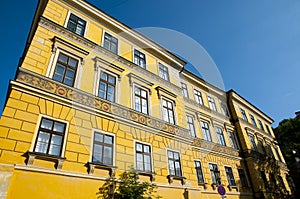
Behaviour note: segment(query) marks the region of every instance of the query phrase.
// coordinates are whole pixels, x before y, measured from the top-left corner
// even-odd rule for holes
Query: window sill
[[[240,191],[239,190],[238,186],[234,185],[235,186],[231,185],[228,185],[228,187],[229,191],[233,191],[231,190],[236,189],[236,191]]]
[[[173,183],[174,180],[178,180],[181,181],[181,184],[184,185],[186,184],[186,178],[182,176],[180,176],[168,175],[167,177],[170,184]]]
[[[208,183],[205,182],[201,183],[203,182],[198,182],[198,186],[203,186],[205,190],[208,188]]]
[[[116,169],[118,168],[115,166],[107,165],[101,164],[103,163],[92,162],[88,162],[87,164],[88,168],[88,172],[89,174],[93,174],[96,167],[98,169],[108,170],[109,172],[109,176],[111,177],[115,177]]]
[[[35,159],[39,159],[49,161],[55,162],[55,167],[57,170],[61,170],[64,162],[67,159],[62,157],[47,154],[36,152],[31,152],[29,151],[26,153],[27,155],[26,165],[30,166],[33,165]]]
[[[137,171],[139,175],[148,176],[149,176],[151,181],[155,181],[155,179],[156,173],[152,172]]]

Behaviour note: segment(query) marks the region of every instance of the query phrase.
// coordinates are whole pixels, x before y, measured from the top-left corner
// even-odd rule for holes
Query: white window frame
[[[215,99],[213,97],[209,96],[207,96],[207,98],[209,105],[210,109],[214,111],[217,111],[217,107],[215,101]]]
[[[116,55],[119,55],[120,51],[120,41],[121,41],[119,37],[114,33],[110,32],[112,31],[108,31],[104,29],[103,30],[101,43],[101,47],[102,47],[110,52],[114,54],[115,54],[115,53],[105,48],[104,48],[104,44],[105,34],[106,33],[114,37],[118,40],[118,43]]]
[[[187,84],[183,82],[181,82],[181,85],[183,97],[189,98],[189,92],[188,91]],[[186,87],[187,88],[183,89],[183,85],[187,86]],[[186,91],[186,92],[185,93],[185,91]]]
[[[195,88],[193,88],[193,90],[194,98],[197,104],[204,105],[203,96],[201,91]],[[195,92],[199,92],[201,97],[201,102],[198,102],[196,96]]]
[[[166,148],[166,156],[167,160],[168,174],[171,176],[182,177],[184,176],[183,172],[183,168],[181,155],[180,151],[168,148]],[[179,160],[180,164],[181,176],[173,175],[170,174],[169,159],[168,155],[168,151],[170,151],[175,152],[179,154]]]
[[[192,135],[191,136],[196,138],[197,136],[197,132],[195,122],[195,117],[194,116],[190,114],[186,114],[186,118],[189,132],[190,134],[191,129],[190,131],[190,124],[189,126],[190,122],[189,124],[188,119],[189,116],[192,120],[192,123],[194,131],[194,135],[189,134]]]
[[[132,52],[132,62],[134,63],[141,68],[145,69],[146,71],[147,69],[147,58],[145,57],[147,57],[145,52],[140,49],[133,47]],[[145,68],[144,68],[141,66],[135,63],[135,50],[139,51],[139,52],[144,54],[145,58]]]
[[[161,96],[161,102],[160,104],[161,108],[161,112],[162,120],[172,125],[176,125],[177,123],[176,110],[176,106],[175,101],[171,99],[164,96]],[[163,107],[163,100],[165,100],[171,102],[172,104],[173,111],[174,123],[170,123],[170,122],[164,120]]]
[[[158,76],[166,81],[170,82],[171,81],[170,78],[171,78],[170,75],[170,71],[168,66],[166,66],[168,65],[164,63],[160,61],[159,61],[157,66],[158,66],[157,70],[158,68]],[[168,79],[164,79],[166,78],[160,76],[160,65],[161,65],[167,69],[167,73]]]
[[[82,37],[86,37],[88,26],[89,22],[88,21],[85,17],[81,17],[83,16],[79,14],[69,10],[65,21],[64,24],[64,26],[67,30],[67,27],[69,20],[71,14],[73,14],[80,18],[86,22],[85,30],[84,31],[84,35],[83,33]],[[82,36],[80,35],[79,35],[77,36]],[[76,32],[75,34],[77,35]]]
[[[203,139],[209,142],[214,142],[213,136],[212,135],[210,122],[206,120],[202,120],[201,118],[200,123],[200,125],[202,136]],[[204,139],[203,133],[202,129],[203,131],[202,126],[202,122],[207,123],[208,127],[209,135],[210,133],[210,138],[211,140]]]
[[[150,152],[151,156],[150,158],[151,160],[151,172],[154,172],[154,168],[153,153],[153,148],[151,144],[149,143],[138,140],[134,140],[133,143],[134,141],[134,167],[137,171],[136,164],[137,163],[136,160],[137,162],[136,157],[136,143],[138,143],[150,146],[151,154]],[[147,174],[147,171],[140,171],[142,172],[146,172]]]

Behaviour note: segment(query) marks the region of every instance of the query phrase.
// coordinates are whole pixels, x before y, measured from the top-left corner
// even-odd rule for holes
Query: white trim
[[[179,150],[175,150],[170,148],[166,148],[166,159],[167,157],[166,161],[167,161],[168,174],[171,175],[170,173],[169,162],[168,151],[177,152],[179,155],[180,167],[181,171],[181,175],[182,177],[184,176],[183,171],[183,166],[182,162],[181,153]],[[177,169],[175,168],[174,168],[175,170]]]
[[[159,60],[156,60],[157,64],[157,68],[158,76],[166,81],[167,81],[171,83],[171,82],[170,69],[169,71],[170,67],[168,64],[164,64],[166,63]],[[159,66],[160,64],[165,67],[167,68],[168,75],[168,79],[164,79],[164,78],[160,76],[160,71]]]
[[[152,114],[152,99],[151,101],[152,95],[151,88],[149,88],[146,86],[140,84],[135,81],[132,81],[130,100],[131,100],[131,106],[133,110],[138,111],[136,110],[135,109],[135,89],[136,87],[144,90],[145,92],[146,90],[147,96],[147,109],[148,113],[145,115],[147,115],[151,116]]]
[[[161,109],[161,116],[162,120],[170,124],[175,125],[177,124],[177,118],[176,109],[175,100],[169,99],[171,98],[166,97],[163,95],[161,95],[160,101],[161,101],[160,105]],[[163,100],[168,101],[172,103],[173,112],[174,118],[173,117],[174,122],[173,124],[169,122],[164,120],[163,109]]]
[[[119,55],[120,51],[120,42],[121,40],[118,34],[115,34],[114,32],[106,30],[103,26],[102,36],[101,45],[101,47],[105,48],[104,47],[104,43],[105,33],[106,33],[116,38],[118,42],[117,45],[117,50],[116,54]],[[107,49],[109,51],[113,53],[115,53],[111,51]]]
[[[86,35],[88,27],[88,23],[89,23],[87,19],[86,21],[86,18],[81,15],[77,13],[72,10],[73,11],[69,10],[68,11],[67,16],[64,23],[64,26],[67,30],[67,27],[69,20],[71,14],[73,14],[86,22],[84,33],[82,36],[82,37],[86,37]],[[75,34],[77,34],[76,32]]]
[[[134,147],[134,167],[137,171],[136,165],[137,161],[136,163],[136,143],[140,143],[146,145],[148,145],[150,147],[151,161],[151,172],[154,172],[154,164],[153,153],[153,149],[152,144],[148,143],[149,142],[145,142],[138,140],[133,140],[134,144],[133,149]],[[145,172],[147,172],[146,170]]]

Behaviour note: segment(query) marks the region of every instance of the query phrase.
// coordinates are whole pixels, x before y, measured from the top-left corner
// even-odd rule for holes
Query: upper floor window
[[[191,136],[196,137],[195,126],[194,125],[194,121],[192,116],[187,115],[186,117],[187,119],[188,129]]]
[[[260,129],[264,131],[264,127],[261,121],[261,120],[258,119],[258,124],[259,122]]]
[[[269,188],[269,184],[266,177],[265,171],[261,170],[260,173],[262,179],[265,187],[266,189]]]
[[[220,172],[218,170],[218,166],[215,164],[209,163],[209,167],[212,179],[212,183],[217,184],[217,181],[221,179],[217,179],[216,176],[217,178],[216,173],[216,172]]]
[[[258,141],[258,145],[262,153],[262,154],[266,155],[266,150],[264,146],[263,141],[259,139]]]
[[[202,129],[203,139],[208,141],[212,142],[211,133],[210,134],[209,124],[207,122],[201,121],[201,125]]]
[[[98,96],[104,99],[114,102],[115,100],[116,81],[116,77],[109,74],[105,72],[101,72],[100,76],[99,87]]]
[[[117,54],[118,48],[118,39],[115,37],[105,32],[104,37],[103,47],[108,50],[116,54]]]
[[[34,152],[37,152],[45,154],[57,156],[61,156],[62,152],[63,145],[66,128],[66,124],[61,122],[46,118],[42,118],[41,121],[38,132],[37,138],[35,143]]]
[[[244,171],[243,169],[238,169],[238,171],[239,177],[243,188],[244,187],[249,187],[245,172]]]
[[[268,133],[271,135],[271,133],[270,129],[268,125],[265,125]]]
[[[53,79],[60,82],[70,86],[74,86],[75,78],[78,65],[78,60],[71,57],[65,54],[61,53],[60,53],[58,57],[53,77]]]
[[[215,101],[212,97],[208,96],[208,100],[209,104],[211,110],[217,111],[217,110],[216,106]]]
[[[251,121],[254,126],[257,127],[257,126],[254,116],[250,114]]]
[[[286,187],[284,183],[283,179],[281,175],[277,175],[278,178],[277,178],[279,182],[281,187],[283,187],[284,190],[286,190]]]
[[[164,79],[168,81],[169,81],[169,73],[168,68],[160,63],[159,64],[159,76]]]
[[[180,159],[180,156],[178,152],[176,152],[168,150],[167,152],[168,156],[169,173],[171,175],[181,177],[182,175]]]
[[[187,85],[185,83],[181,83],[182,91],[182,93],[184,97],[188,98],[188,94]]]
[[[221,108],[223,115],[228,116],[229,116],[228,108],[227,107],[225,103],[221,102]]]
[[[93,149],[92,162],[95,162],[107,165],[113,165],[113,154],[114,138],[113,136],[104,134],[99,132],[95,132],[94,135],[93,145]]]
[[[86,21],[85,21],[82,19],[73,14],[70,14],[69,21],[68,19],[67,29],[68,29],[73,32],[81,36],[85,36],[84,35],[86,25]]]
[[[135,87],[134,97],[135,103],[135,110],[145,114],[148,114],[148,95],[147,91],[138,87]]]
[[[245,110],[241,109],[240,109],[243,119],[248,122],[248,120]]]
[[[238,142],[236,136],[236,134],[234,132],[228,131],[229,140],[232,147],[232,148],[237,149],[239,149]]]
[[[215,127],[215,128],[217,135],[218,143],[224,146],[226,146],[225,140],[222,128],[218,127]]]
[[[203,172],[202,173],[201,162],[199,161],[195,161],[194,164],[195,162],[195,166],[198,182],[199,183],[204,183]]]
[[[145,69],[146,69],[146,61],[145,54],[135,49],[134,52],[134,63],[139,66]]]
[[[175,119],[174,112],[173,103],[170,101],[163,99],[162,100],[162,104],[163,116],[163,120],[170,123],[171,124],[175,124]]]
[[[279,152],[279,147],[277,146],[273,147],[275,148],[275,151],[279,161],[283,162],[283,161]]]
[[[195,99],[197,103],[203,105],[203,101],[201,92],[195,89],[194,88],[194,93]]]
[[[231,167],[226,167],[225,165],[225,170],[228,182],[229,185],[232,186],[236,186],[236,183],[234,177],[233,172]]]
[[[268,143],[267,144],[268,153],[273,159],[274,157],[274,156],[271,145]]]
[[[253,150],[257,151],[257,147],[254,136],[253,135],[249,135],[249,139],[251,143],[252,147]]]
[[[148,145],[136,142],[136,169],[139,171],[150,172],[152,171],[151,154],[151,147]]]

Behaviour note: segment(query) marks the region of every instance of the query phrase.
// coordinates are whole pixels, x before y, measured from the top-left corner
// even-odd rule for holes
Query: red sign
[[[217,189],[218,193],[223,196],[224,194],[225,196],[226,192],[225,188],[221,185],[219,185]]]

